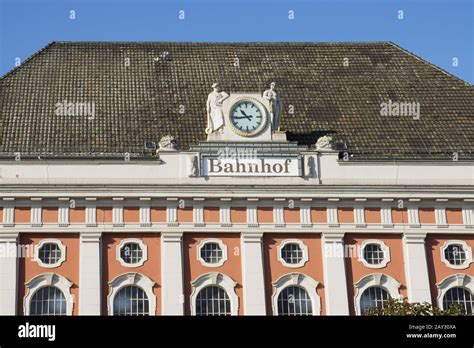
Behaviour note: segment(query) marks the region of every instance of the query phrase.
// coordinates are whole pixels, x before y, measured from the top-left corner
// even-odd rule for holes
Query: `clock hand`
[[[237,116],[232,117],[235,119],[246,119],[250,120],[252,119],[248,116],[243,116],[239,117]]]
[[[251,116],[246,115],[244,111],[242,109],[241,112],[245,118],[246,118],[250,121],[251,120]]]

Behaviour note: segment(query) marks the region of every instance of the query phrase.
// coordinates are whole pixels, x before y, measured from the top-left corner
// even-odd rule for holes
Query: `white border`
[[[267,113],[266,109],[257,99],[250,96],[241,96],[230,106],[228,116],[229,123],[233,132],[238,135],[245,137],[253,137],[258,135],[263,132],[263,130],[267,127],[269,120],[269,116]],[[233,124],[232,119],[232,113],[237,105],[243,102],[249,102],[255,105],[260,111],[262,115],[262,122],[259,127],[252,132],[248,133],[243,131],[239,129]]]
[[[231,304],[231,315],[238,315],[239,303],[239,299],[235,291],[237,283],[228,276],[222,273],[215,272],[211,272],[202,275],[197,278],[191,282],[192,292],[190,297],[191,315],[196,315],[196,302],[197,296],[201,290],[208,286],[218,286],[222,288],[227,294],[230,300]]]
[[[74,304],[74,298],[71,293],[70,288],[74,284],[64,277],[55,273],[47,272],[36,276],[26,283],[27,292],[24,298],[23,305],[23,310],[25,315],[30,315],[30,306],[33,295],[39,290],[44,287],[51,286],[58,288],[62,292],[65,297],[66,301],[66,315],[72,315],[73,308]]]
[[[128,239],[123,239],[119,244],[116,249],[116,259],[122,266],[130,268],[133,268],[142,266],[148,259],[147,249],[147,245],[140,239],[134,238],[126,238]],[[128,243],[134,243],[138,244],[142,251],[142,257],[140,261],[136,263],[132,264],[126,263],[121,257],[121,249]]]
[[[219,267],[223,265],[227,260],[228,259],[227,252],[227,246],[219,239],[215,239],[211,238],[213,239],[205,239],[200,242],[197,247],[197,258],[203,266],[210,267]],[[222,251],[222,257],[220,261],[216,263],[207,263],[201,256],[201,249],[204,245],[210,243],[214,243],[218,244]]]
[[[375,286],[380,287],[387,291],[392,299],[401,299],[401,294],[400,296],[399,290],[401,283],[396,280],[392,277],[388,275],[380,273],[375,273],[364,276],[357,282],[353,284],[356,289],[354,299],[354,303],[355,311],[356,315],[361,315],[360,301],[363,293],[367,289]]]
[[[472,253],[472,249],[471,248],[465,241],[459,240],[447,240],[440,249],[442,262],[449,268],[454,269],[464,269],[468,268],[473,261]],[[448,260],[445,257],[445,249],[452,244],[458,244],[462,246],[464,251],[466,255],[466,259],[464,263],[460,265],[454,265],[450,264]]]
[[[369,240],[364,240],[361,246],[358,261],[363,262],[364,266],[369,268],[376,269],[384,268],[390,261],[390,252],[389,248],[384,242],[380,240],[371,239]],[[370,244],[374,244],[379,245],[384,254],[384,257],[380,264],[371,264],[367,262],[364,257],[364,251],[365,247]]]
[[[277,259],[281,262],[283,266],[290,268],[300,268],[304,266],[309,259],[308,251],[308,247],[303,243],[303,241],[296,239],[288,239],[281,242],[277,249]],[[297,244],[300,248],[302,251],[302,258],[300,262],[296,264],[290,264],[285,261],[282,257],[281,253],[283,248],[283,247],[288,244]]]
[[[113,316],[113,305],[115,297],[120,290],[124,287],[131,285],[136,286],[142,289],[146,294],[148,298],[149,304],[149,315],[152,316],[156,314],[156,297],[153,292],[153,288],[156,283],[146,276],[139,273],[130,272],[118,276],[108,283],[111,289],[107,299],[108,315]]]
[[[454,274],[444,278],[442,281],[436,284],[439,290],[439,293],[437,299],[438,308],[445,310],[443,306],[443,299],[447,291],[455,287],[460,287],[471,292],[474,297],[474,278],[466,274],[458,273],[459,274]]]
[[[311,300],[313,317],[321,314],[321,300],[316,290],[319,284],[319,282],[308,276],[302,273],[290,273],[282,276],[272,283],[274,287],[274,292],[272,295],[272,305],[273,315],[278,316],[278,297],[283,289],[289,286],[298,286],[304,289],[307,293]]]
[[[51,238],[47,239],[43,239],[36,245],[34,253],[35,253],[34,261],[36,261],[39,265],[40,266],[44,268],[55,268],[61,266],[61,265],[66,259],[66,248],[62,241],[58,239],[54,239]],[[52,264],[47,264],[43,263],[41,259],[39,257],[39,251],[43,246],[45,244],[49,244],[47,243],[55,244],[58,246],[61,253],[60,257],[56,263]]]

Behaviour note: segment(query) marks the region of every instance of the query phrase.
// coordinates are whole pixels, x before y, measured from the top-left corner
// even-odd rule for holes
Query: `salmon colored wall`
[[[339,223],[354,223],[354,213],[352,208],[338,208],[338,219]]]
[[[42,222],[45,223],[50,223],[57,224],[58,222],[58,208],[56,207],[44,207],[42,210]]]
[[[124,207],[124,213],[123,211],[124,217],[124,223],[139,223],[140,221],[139,207]]]
[[[193,208],[181,208],[177,209],[177,218],[179,223],[193,222]]]
[[[389,247],[390,255],[390,262],[383,268],[368,268],[360,261],[358,261],[357,249],[354,247],[352,250],[352,257],[346,257],[346,263],[347,283],[349,299],[350,313],[355,316],[354,301],[355,290],[354,283],[355,283],[365,276],[374,273],[382,273],[391,276],[402,284],[399,290],[402,297],[407,297],[406,283],[404,271],[404,260],[402,239],[401,235],[395,234],[346,234],[345,239],[345,245],[351,246],[362,245],[363,241],[369,239],[381,240]]]
[[[3,222],[3,208],[0,208],[0,222]]]
[[[246,223],[247,221],[246,208],[244,207],[232,207],[231,210],[231,222],[234,223]]]
[[[242,283],[240,239],[239,234],[222,234],[200,233],[185,233],[183,239],[184,261],[184,275],[185,297],[185,315],[190,315],[190,298],[192,291],[191,282],[195,280],[201,275],[212,272],[217,272],[225,274],[234,280],[237,284],[235,290],[239,298],[239,315],[243,315],[243,292]],[[221,267],[205,267],[197,258],[197,248],[200,242],[205,239],[213,239],[211,238],[220,239],[227,247],[227,260]]]
[[[327,223],[327,213],[326,208],[320,208],[312,207],[311,210],[311,219],[312,223]]]
[[[160,238],[159,234],[141,233],[104,233],[102,239],[103,260],[102,265],[103,272],[102,277],[102,285],[103,291],[102,304],[102,314],[106,316],[108,312],[107,305],[107,297],[111,289],[107,284],[116,277],[126,273],[139,273],[148,277],[156,283],[153,289],[156,299],[157,308],[156,313],[158,316],[161,312],[161,269]],[[147,247],[148,260],[142,266],[138,267],[123,267],[116,258],[116,249],[122,240],[132,238],[141,239]]]
[[[71,290],[74,300],[73,311],[73,315],[78,315],[79,295],[79,234],[55,234],[51,233],[45,234],[22,234],[20,236],[20,244],[35,246],[43,239],[47,239],[52,238],[60,240],[66,247],[66,260],[59,266],[55,268],[43,268],[35,261],[30,257],[23,257],[19,258],[19,293],[17,310],[19,315],[24,315],[23,308],[23,302],[26,291],[25,283],[29,281],[36,276],[45,273],[53,272],[66,278],[73,283]]]
[[[96,221],[99,223],[112,223],[113,221],[113,217],[112,208],[110,207],[105,207],[101,208],[97,208],[96,211]]]
[[[294,209],[288,208],[284,208],[283,213],[284,211],[284,219],[285,223],[300,223],[300,209],[298,208],[292,208]]]
[[[69,212],[70,223],[85,223],[85,208],[73,208],[75,209],[70,209]]]
[[[380,224],[381,222],[381,213],[379,208],[365,208],[365,220],[367,224],[371,223]]]
[[[435,305],[438,295],[438,290],[436,284],[440,282],[445,278],[456,273],[463,273],[474,277],[474,263],[471,263],[469,267],[465,269],[455,269],[449,268],[446,264],[442,262],[441,253],[441,249],[445,242],[449,240],[460,240],[465,241],[474,251],[474,235],[437,235],[431,234],[427,235],[425,243],[426,247],[429,274],[432,297],[433,302]]]
[[[219,223],[220,221],[220,208],[218,207],[207,207],[209,208],[204,208],[204,222],[207,223]]]
[[[419,208],[419,220],[421,224],[434,224],[435,222],[435,217],[434,208]]]
[[[397,208],[393,208],[391,211],[392,215],[392,221],[394,224],[398,223],[402,224],[406,224],[408,223],[408,219],[407,210],[406,208],[401,209]]]
[[[463,224],[463,220],[462,211],[460,208],[447,208],[446,211],[447,223],[450,224]]]
[[[257,211],[257,218],[259,223],[273,223],[273,208],[271,207],[259,207]]]
[[[166,207],[153,207],[150,209],[151,221],[152,222],[166,222]]]
[[[272,302],[272,296],[275,290],[272,283],[284,275],[291,273],[302,273],[313,278],[320,283],[317,288],[317,292],[321,299],[321,314],[325,314],[325,303],[324,284],[322,260],[322,254],[321,239],[320,235],[312,234],[294,234],[288,235],[265,233],[263,239],[264,266],[265,268],[265,279],[266,301],[267,315],[273,315]],[[285,239],[300,239],[308,248],[309,261],[303,267],[299,268],[289,268],[282,265],[278,258],[278,247]]]
[[[28,207],[15,207],[14,211],[14,215],[15,223],[30,223],[31,221],[31,215],[30,208]]]

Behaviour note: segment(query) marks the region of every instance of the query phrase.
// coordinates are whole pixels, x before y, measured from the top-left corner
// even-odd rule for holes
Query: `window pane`
[[[360,302],[361,314],[364,315],[367,309],[372,308],[384,308],[387,301],[390,297],[387,291],[380,287],[371,287],[366,289],[362,295]]]
[[[364,248],[363,252],[363,256],[367,263],[375,265],[382,263],[384,259],[384,253],[380,245],[376,244],[367,244]]]
[[[462,265],[465,263],[466,259],[466,253],[462,245],[456,244],[449,244],[444,251],[445,257],[448,262],[452,265]]]
[[[459,287],[450,288],[446,293],[443,298],[443,307],[446,311],[450,306],[454,304],[459,304],[463,313],[468,314],[473,314],[474,302],[472,294],[467,290],[463,288]]]
[[[66,315],[66,300],[64,294],[56,287],[49,286],[39,289],[33,296],[30,305],[30,315],[46,316],[47,315]]]
[[[59,247],[56,243],[44,243],[38,251],[38,256],[42,263],[47,264],[56,264],[59,260],[61,257],[61,251]]]
[[[121,257],[124,262],[128,264],[135,264],[140,262],[143,256],[143,252],[139,244],[137,243],[127,243],[121,248],[120,253]]]
[[[281,250],[281,256],[284,261],[288,264],[297,264],[301,262],[303,257],[303,253],[298,243],[287,243]]]
[[[144,291],[140,288],[136,286],[126,286],[119,290],[114,299],[114,304],[113,315],[130,316],[145,316],[149,315],[149,301],[147,296]]]
[[[225,290],[217,286],[209,286],[202,289],[198,294],[196,300],[196,315],[205,316],[203,315],[216,316],[227,316],[231,315],[230,307],[230,300]]]
[[[210,242],[208,242],[203,245],[200,250],[200,254],[202,259],[207,263],[212,264],[219,263],[222,259],[223,255],[222,254],[222,250],[218,243]]]
[[[295,286],[290,286],[283,289],[280,293],[277,300],[278,315],[312,315],[312,303],[310,298],[305,289]]]

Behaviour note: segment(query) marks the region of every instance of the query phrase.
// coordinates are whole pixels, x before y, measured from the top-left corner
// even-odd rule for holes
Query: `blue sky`
[[[392,41],[470,83],[474,83],[474,1],[469,0],[239,0],[30,0],[0,0],[0,76],[14,67],[16,58],[23,60],[51,41]],[[185,20],[179,19],[179,10],[185,10]],[[72,9],[77,17],[73,21],[69,17]],[[290,20],[288,16],[290,10],[294,11],[294,19]],[[403,11],[404,19],[398,19],[399,10]],[[453,57],[458,58],[458,66],[453,66]]]

